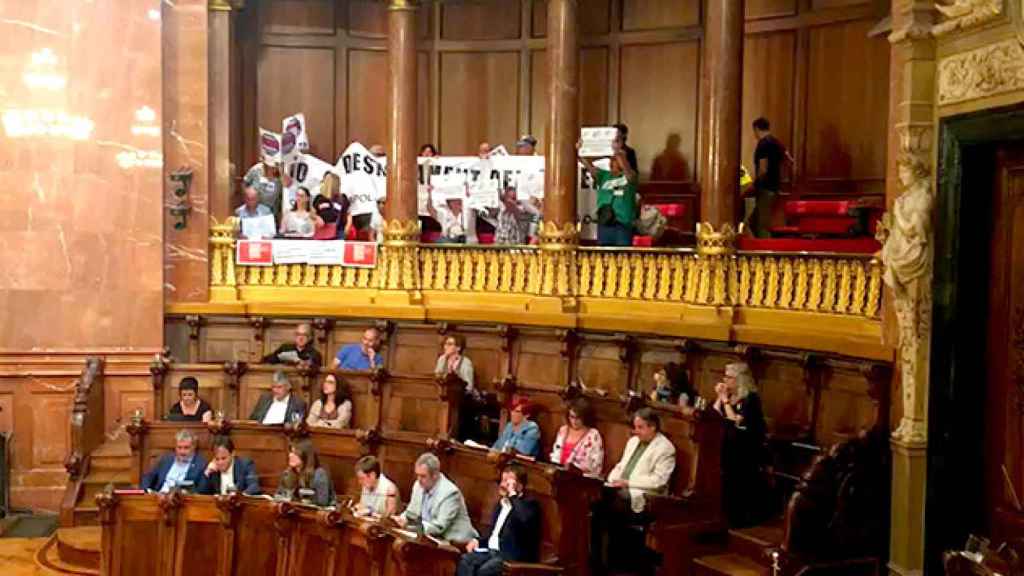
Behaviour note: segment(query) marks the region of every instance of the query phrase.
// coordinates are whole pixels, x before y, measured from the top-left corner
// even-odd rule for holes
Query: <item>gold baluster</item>
[[[738,262],[735,255],[729,255],[727,258],[727,288],[729,303],[734,306],[737,305],[739,288],[738,273]]]
[[[672,276],[672,269],[670,257],[666,255],[660,255],[654,262],[657,275],[657,291],[654,297],[659,300],[668,300],[670,291]]]
[[[793,267],[793,259],[788,257],[784,257],[781,262],[782,268],[782,277],[781,290],[779,300],[779,307],[786,309],[791,309],[792,304],[794,272]]]
[[[525,293],[526,277],[527,269],[525,259],[525,254],[523,250],[515,250],[514,254],[510,257],[513,267],[513,275],[510,284],[510,291],[514,293]]]
[[[260,270],[259,285],[270,286],[275,285],[276,281],[275,275],[277,271],[277,266],[265,266]]]
[[[371,276],[371,269],[367,268],[358,268],[357,271],[356,284],[358,288],[369,288],[380,284],[375,284],[372,282],[373,278]]]
[[[850,267],[850,261],[843,259],[838,261],[837,266],[838,270],[837,274],[838,278],[838,300],[836,306],[835,311],[842,314],[847,314],[849,307],[849,301],[851,294],[851,287],[852,277]]]
[[[288,265],[279,265],[274,265],[274,278],[276,286],[287,286],[289,278],[289,272],[290,270]]]
[[[827,258],[823,264],[824,286],[824,290],[822,298],[822,310],[829,313],[835,309],[837,288],[837,281],[836,264],[834,260]]]
[[[616,297],[621,298],[628,298],[630,292],[632,281],[632,268],[629,260],[629,256],[620,252],[617,256],[618,262],[619,276]]]
[[[329,274],[329,266],[323,265],[319,265],[315,267],[316,269],[316,286],[320,287],[324,287],[328,286]]]
[[[685,290],[686,262],[689,258],[683,255],[674,255],[668,257],[671,265],[671,287],[667,298],[672,301],[681,301],[684,295]]]
[[[428,290],[433,288],[435,255],[434,251],[426,248],[420,250],[422,281],[423,288]]]
[[[754,257],[752,262],[753,268],[753,283],[750,301],[750,305],[754,307],[761,307],[763,304],[766,279],[765,265],[764,260],[760,257]]]
[[[472,290],[476,292],[480,292],[484,290],[487,277],[486,257],[483,251],[475,251],[471,255],[473,259],[473,268],[474,266],[473,277]]]
[[[223,256],[224,251],[222,246],[214,243],[211,251],[210,272],[210,285],[218,287],[224,285]]]
[[[498,290],[503,293],[509,293],[513,292],[514,269],[513,256],[508,250],[500,252],[500,262],[501,272],[499,280]]]
[[[630,297],[634,299],[640,299],[643,295],[646,289],[644,284],[646,280],[646,276],[644,270],[644,259],[643,255],[634,253],[630,257],[632,272],[632,287],[630,293]]]
[[[867,303],[864,313],[865,317],[874,318],[879,314],[882,289],[882,269],[880,261],[876,258],[872,258],[869,264],[869,272],[870,279],[867,294]]]
[[[767,278],[764,306],[770,308],[775,308],[778,300],[779,287],[780,281],[778,258],[772,257],[766,258]]]
[[[225,263],[224,280],[224,285],[230,287],[234,287],[238,285],[235,266],[235,250],[231,244],[224,246],[224,259]]]
[[[329,283],[331,287],[339,287],[342,285],[343,267],[339,265],[331,265],[330,268],[330,281]]]
[[[750,296],[751,274],[750,258],[746,256],[738,256],[739,262],[739,284],[736,305],[745,306],[750,303]]]
[[[686,283],[684,301],[688,303],[697,303],[699,279],[700,257],[695,255],[686,259]]]
[[[697,289],[697,303],[702,304],[707,304],[711,303],[712,282],[711,273],[711,256],[705,256],[700,259],[699,264],[699,277]]]
[[[499,283],[501,270],[497,251],[492,250],[486,251],[487,265],[487,269],[485,289],[489,292],[497,292]]]
[[[604,289],[602,295],[605,297],[615,297],[617,290],[618,282],[619,278],[618,265],[615,254],[610,254],[606,253],[601,256],[605,263],[605,276]]]
[[[301,265],[302,281],[302,286],[307,287],[311,287],[315,286],[316,276],[316,270],[314,265],[307,264]]]
[[[824,281],[822,268],[823,264],[821,258],[813,258],[810,263],[810,294],[807,308],[811,311],[817,311],[821,309]]]
[[[274,270],[273,266],[260,267],[250,266],[247,273],[248,279],[248,285],[254,286],[262,284],[273,285],[273,274]],[[269,278],[264,282],[264,277]]]
[[[302,281],[302,272],[303,266],[298,264],[292,264],[289,266],[288,285],[292,287],[297,287],[301,285]]]
[[[344,287],[349,288],[354,288],[356,285],[356,274],[357,270],[353,267],[344,267]]]
[[[803,310],[807,302],[808,272],[807,260],[801,257],[796,260],[795,296],[792,305],[794,309]]]
[[[527,257],[527,286],[526,291],[530,294],[540,294],[543,277],[543,263],[541,259],[540,251],[531,251]]]
[[[580,287],[579,294],[582,296],[588,296],[590,292],[591,274],[591,263],[590,254],[580,253],[577,261],[579,266],[579,279]]]
[[[474,273],[474,256],[473,252],[466,250],[457,251],[461,257],[462,271],[462,280],[460,284],[460,290],[468,292],[472,290],[475,284]]]
[[[865,307],[865,303],[867,287],[867,274],[865,268],[865,262],[859,260],[851,261],[851,266],[854,272],[854,283],[852,300],[849,312],[854,315],[862,315]]]

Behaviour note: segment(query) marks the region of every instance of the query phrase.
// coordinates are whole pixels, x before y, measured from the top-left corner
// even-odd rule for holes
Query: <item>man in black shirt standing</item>
[[[785,147],[771,134],[769,121],[762,117],[753,121],[753,131],[758,141],[754,155],[754,181],[755,207],[749,219],[748,224],[753,235],[760,238],[767,238],[771,236],[770,229],[774,202],[780,188],[781,174],[781,166],[786,154]]]
[[[618,132],[618,138],[621,144],[621,148],[625,151],[627,160],[634,173],[639,175],[637,156],[634,149],[627,145],[627,142],[629,130],[627,125],[620,123],[614,125]]]

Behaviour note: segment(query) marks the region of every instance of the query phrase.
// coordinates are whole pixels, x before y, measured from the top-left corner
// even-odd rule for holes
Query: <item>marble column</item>
[[[209,7],[208,42],[209,145],[208,154],[209,178],[209,214],[221,222],[232,214],[232,202],[235,197],[235,179],[240,169],[235,163],[240,147],[240,116],[238,71],[238,60],[236,44],[236,22],[239,11],[245,8],[244,0],[211,0]]]
[[[420,284],[417,245],[420,233],[417,206],[417,22],[418,0],[390,0],[388,16],[388,150],[387,199],[384,212],[385,226],[381,260],[380,287],[389,290],[406,290],[412,302],[418,300]]]
[[[902,416],[898,427],[892,434],[892,492],[889,573],[895,576],[920,575],[924,568],[924,532],[928,437],[928,368],[930,360],[932,267],[930,260],[913,275],[899,270],[901,260],[888,258],[888,250],[883,250],[883,263],[886,267],[885,318],[885,340],[896,345]],[[891,35],[889,124],[890,128],[886,196],[889,208],[907,193],[924,189],[929,199],[928,210],[933,209],[935,162],[934,97],[936,86],[935,40],[931,33],[935,15],[932,5],[909,2],[894,2],[892,8],[893,31]],[[889,239],[905,233],[894,227],[883,227],[883,234]],[[934,242],[929,233],[928,243]]]
[[[548,34],[547,57],[550,77],[548,85],[548,108],[546,144],[545,189],[543,216],[547,229],[562,230],[574,227],[576,216],[576,202],[578,170],[576,144],[579,138],[579,79],[578,0],[549,0],[547,26]]]
[[[709,0],[707,7],[704,48],[704,58],[701,87],[702,101],[701,192],[701,220],[720,230],[726,225],[733,226],[737,219],[736,206],[738,201],[741,158],[742,86],[744,23],[744,0]]]

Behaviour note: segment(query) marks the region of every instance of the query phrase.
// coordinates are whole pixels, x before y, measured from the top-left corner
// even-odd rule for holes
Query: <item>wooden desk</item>
[[[423,539],[410,539],[400,532],[353,516],[345,510],[325,510],[284,502],[238,496],[127,495],[99,494],[97,501],[101,511],[102,533],[101,573],[107,576],[295,575],[312,576],[448,576],[454,574],[459,552],[450,546]]]

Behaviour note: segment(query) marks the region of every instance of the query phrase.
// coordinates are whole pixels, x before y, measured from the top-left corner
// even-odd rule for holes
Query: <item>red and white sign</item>
[[[238,265],[261,266],[269,266],[273,265],[273,241],[238,240],[236,248],[236,262]]]
[[[378,246],[373,242],[354,242],[335,240],[309,240],[278,239],[274,240],[238,240],[236,250],[236,263],[240,266],[268,266],[279,264],[340,265],[344,266],[374,268],[377,262]]]
[[[371,268],[376,266],[378,250],[378,244],[371,242],[345,242],[342,264],[343,266],[364,267]]]

